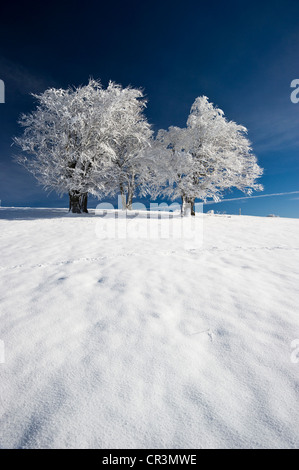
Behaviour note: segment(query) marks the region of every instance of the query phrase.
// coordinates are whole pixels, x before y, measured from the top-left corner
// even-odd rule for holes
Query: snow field
[[[299,445],[298,394],[299,365],[291,362],[291,342],[299,336],[298,304],[299,266],[298,220],[234,216],[229,217],[211,216],[196,217],[199,233],[203,226],[203,242],[200,247],[187,249],[183,240],[131,239],[100,238],[96,232],[99,221],[95,215],[68,217],[60,210],[24,210],[0,209],[1,274],[0,301],[0,338],[5,344],[5,363],[0,365],[0,444],[1,448],[293,448]],[[145,219],[139,218],[135,223],[142,225]],[[111,233],[115,221],[111,217]],[[152,224],[163,223],[153,219]]]

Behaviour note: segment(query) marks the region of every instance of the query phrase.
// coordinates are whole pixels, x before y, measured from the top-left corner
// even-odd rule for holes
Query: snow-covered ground
[[[187,248],[183,240],[175,240],[102,238],[99,234],[101,222],[112,235],[115,219],[102,219],[94,215],[70,217],[60,209],[5,209],[0,209],[1,266],[0,305],[0,339],[5,345],[5,363],[0,364],[1,419],[0,432],[0,448],[293,448],[299,446],[299,363],[291,362],[291,342],[299,337],[299,220],[237,216],[196,216],[199,234],[203,225],[203,243],[200,247]],[[147,220],[142,217],[133,221],[141,230]],[[150,224],[161,224],[163,220],[150,220]]]

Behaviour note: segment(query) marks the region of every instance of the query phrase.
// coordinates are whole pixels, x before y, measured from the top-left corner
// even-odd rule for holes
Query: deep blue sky
[[[22,2],[7,2],[1,5],[0,32],[0,77],[6,84],[6,104],[0,104],[0,199],[3,205],[28,206],[66,206],[66,199],[60,199],[53,193],[49,197],[26,171],[12,162],[11,138],[20,132],[16,121],[21,113],[30,111],[35,104],[29,92],[40,92],[50,86],[63,87],[87,83],[89,77],[99,78],[106,87],[109,79],[122,84],[143,87],[148,98],[147,116],[155,129],[166,128],[170,125],[184,126],[191,106],[196,97],[205,94],[224,111],[227,117],[248,127],[250,139],[260,164],[266,170],[262,179],[266,194],[298,191],[297,194],[252,199],[207,206],[206,209],[236,213],[241,206],[243,214],[266,215],[270,213],[290,217],[299,217],[299,105],[291,102],[291,81],[299,77],[299,4],[298,0],[228,1],[138,1],[108,2],[86,0],[82,1]],[[228,198],[243,196],[236,191],[225,196]],[[91,207],[97,203],[91,200]]]

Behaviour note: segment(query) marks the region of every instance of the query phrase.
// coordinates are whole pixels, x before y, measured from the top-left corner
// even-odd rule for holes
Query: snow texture
[[[5,363],[0,364],[0,448],[295,448],[299,446],[298,391],[299,364],[291,361],[291,344],[299,335],[298,305],[299,265],[299,220],[293,219],[206,215],[196,217],[196,224],[203,224],[204,238],[202,248],[186,250],[181,240],[149,240],[101,239],[96,236],[97,217],[93,214],[69,217],[60,209],[1,209],[0,214],[1,263],[0,312],[0,339],[5,346]]]

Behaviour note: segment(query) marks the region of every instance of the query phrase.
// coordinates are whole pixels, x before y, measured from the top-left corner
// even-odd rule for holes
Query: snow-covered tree
[[[160,130],[157,135],[157,144],[161,154],[162,170],[160,167],[160,178],[162,186],[161,193],[173,199],[182,197],[182,213],[186,204],[191,204],[191,213],[195,216],[194,207],[195,199],[205,200],[211,198],[218,201],[225,190],[234,187],[249,194],[254,190],[262,190],[262,186],[256,183],[256,179],[262,175],[262,169],[258,166],[256,158],[252,152],[251,145],[246,136],[247,132],[246,128],[226,119],[223,112],[208,101],[207,97],[203,96],[196,99],[191,109],[186,128],[170,127],[168,131]]]
[[[145,186],[149,178],[149,166],[148,162],[149,154],[147,151],[150,147],[153,132],[144,114],[144,109],[146,106],[146,101],[141,90],[129,87],[125,88],[111,82],[106,90],[110,94],[111,104],[109,109],[110,125],[108,133],[108,139],[109,145],[112,150],[111,164],[106,175],[109,182],[108,189],[108,194],[113,195],[120,192],[122,197],[122,203],[124,208],[130,209],[132,205],[132,201],[137,187],[141,193],[145,193]]]
[[[105,104],[105,94],[99,82],[90,80],[87,86],[77,88],[61,89],[52,88],[39,95],[32,95],[39,101],[36,109],[31,113],[21,117],[20,124],[24,129],[23,136],[13,139],[25,154],[18,155],[17,161],[28,169],[44,187],[50,191],[54,190],[61,195],[68,192],[70,201],[70,210],[76,214],[87,210],[87,193],[98,195],[101,185],[101,174],[107,160],[106,154],[108,149],[105,145],[105,140],[102,129],[105,124],[107,111]]]
[[[59,194],[69,193],[70,209],[73,213],[87,212],[87,193],[100,197],[120,191],[124,194],[128,193],[128,203],[131,203],[137,179],[142,184],[142,163],[140,159],[143,149],[148,146],[152,131],[142,112],[146,102],[142,99],[142,92],[129,87],[124,88],[111,82],[105,90],[98,81],[90,80],[86,86],[64,90],[51,88],[39,95],[34,95],[38,102],[37,110],[21,117],[20,123],[24,130],[23,136],[13,139],[24,153],[17,157],[17,161],[28,169],[47,190],[54,190]]]

